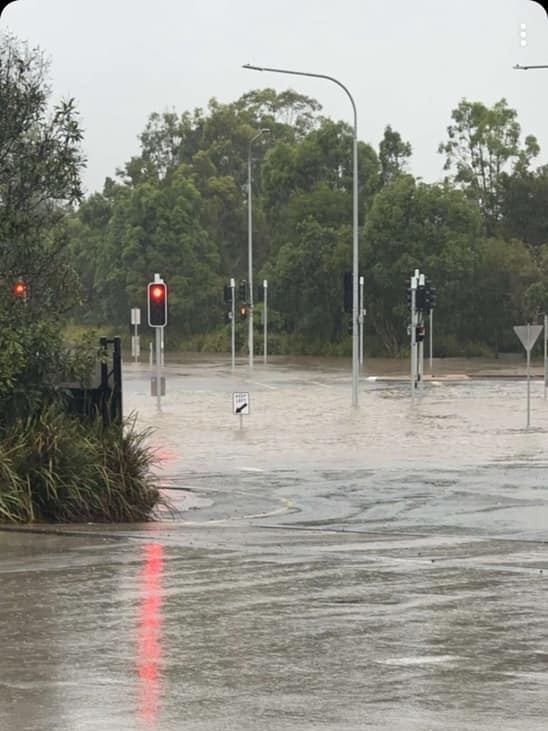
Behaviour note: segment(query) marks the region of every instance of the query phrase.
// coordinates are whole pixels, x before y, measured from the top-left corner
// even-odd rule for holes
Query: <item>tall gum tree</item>
[[[517,112],[509,107],[504,97],[490,108],[479,102],[473,102],[463,99],[451,115],[453,122],[447,127],[448,139],[439,145],[438,151],[446,156],[444,169],[454,171],[454,179],[478,205],[484,217],[487,233],[492,236],[499,230],[503,209],[505,175],[517,173],[523,174],[528,168],[532,159],[539,153],[539,145],[534,135],[527,135],[522,145],[520,141],[521,128],[517,118]]]

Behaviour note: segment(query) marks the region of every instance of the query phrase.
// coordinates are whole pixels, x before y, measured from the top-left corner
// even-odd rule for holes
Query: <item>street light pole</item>
[[[357,129],[357,109],[353,98],[347,87],[337,79],[329,75],[275,68],[257,66],[246,63],[243,68],[253,70],[324,79],[331,81],[339,86],[347,95],[351,103],[353,111],[353,297],[352,318],[353,322],[352,335],[352,404],[354,408],[358,408],[359,351],[358,312],[358,191],[358,152]]]
[[[271,131],[266,128],[262,128],[250,139],[248,150],[248,274],[249,296],[248,340],[249,360],[249,367],[253,369],[254,342],[253,338],[254,334],[253,323],[254,306],[253,299],[253,270],[252,247],[252,146],[253,142],[263,135]]]

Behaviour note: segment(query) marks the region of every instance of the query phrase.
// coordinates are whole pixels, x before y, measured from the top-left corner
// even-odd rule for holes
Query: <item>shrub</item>
[[[0,434],[0,522],[118,522],[147,520],[152,517],[155,507],[163,501],[150,468],[155,460],[154,453],[144,444],[149,432],[136,432],[134,419],[127,420],[121,425],[112,425],[105,429],[101,424],[85,425],[63,413],[55,404],[40,413],[14,422]]]

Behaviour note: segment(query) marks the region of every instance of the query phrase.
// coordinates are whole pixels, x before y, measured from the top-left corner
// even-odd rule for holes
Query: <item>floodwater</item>
[[[360,385],[360,409],[351,408],[351,373],[341,362],[282,360],[249,370],[242,360],[233,373],[225,359],[189,359],[167,366],[167,393],[159,413],[145,366],[128,363],[124,369],[124,411],[136,413],[138,427],[152,426],[151,442],[158,451],[160,476],[174,512],[163,511],[155,523],[133,526],[76,526],[61,534],[1,531],[0,728],[12,731],[245,731],[268,730],[535,731],[548,728],[548,487],[548,408],[542,380],[531,380],[530,429],[526,429],[527,405],[523,363],[437,362],[434,375],[413,398],[401,364],[370,363]],[[251,413],[241,418],[232,414],[232,392],[249,392]]]

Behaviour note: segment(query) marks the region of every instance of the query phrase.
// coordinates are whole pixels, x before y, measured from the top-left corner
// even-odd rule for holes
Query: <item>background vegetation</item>
[[[230,350],[222,292],[230,277],[247,278],[247,164],[250,140],[259,128],[271,130],[253,144],[254,280],[269,279],[271,345],[275,353],[350,353],[349,316],[343,312],[343,273],[352,263],[352,131],[347,124],[322,117],[319,103],[294,91],[254,90],[228,105],[212,99],[206,111],[152,113],[140,139],[140,151],[105,181],[103,191],[89,196],[66,221],[72,259],[83,286],[83,306],[71,313],[78,323],[116,325],[127,333],[130,307],[145,307],[146,283],[159,271],[170,285],[168,345],[190,349]],[[437,183],[426,183],[409,173],[412,146],[388,125],[377,148],[359,142],[359,211],[361,272],[364,276],[369,355],[398,355],[408,346],[405,288],[415,267],[426,273],[436,288],[436,349],[438,355],[489,354],[521,348],[511,326],[540,319],[548,305],[548,167],[532,167],[540,148],[532,134],[523,139],[516,113],[503,98],[492,107],[462,99],[453,111],[438,147],[447,177]]]

